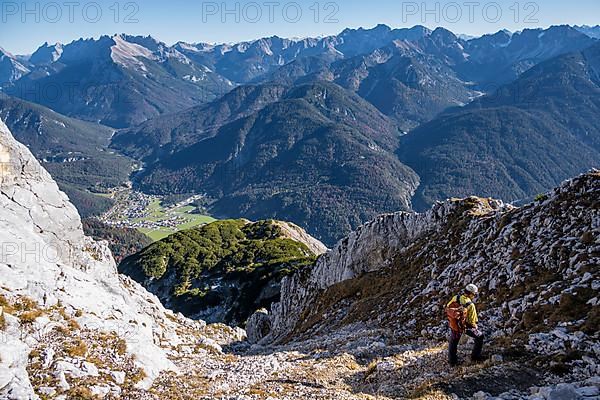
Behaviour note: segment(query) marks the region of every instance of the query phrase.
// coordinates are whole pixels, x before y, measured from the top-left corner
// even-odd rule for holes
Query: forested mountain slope
[[[597,122],[600,114],[600,45],[595,45],[583,51],[562,56],[543,63],[526,72],[516,81],[499,89],[495,94],[483,97],[464,108],[451,111],[416,129],[404,138],[399,152],[401,160],[415,170],[422,179],[414,200],[415,207],[422,209],[436,201],[455,196],[465,196],[476,193],[512,201],[533,196],[571,176],[597,166],[600,159],[600,133]]]
[[[140,189],[160,193],[201,191],[217,199],[210,209],[218,215],[256,219],[271,218],[292,221],[326,243],[332,243],[343,234],[384,210],[410,209],[410,199],[418,181],[417,176],[399,161],[393,153],[398,146],[400,132],[394,123],[361,98],[332,83],[321,82],[291,88],[281,99],[248,116],[225,125],[213,136],[172,154],[151,166],[137,178]]]

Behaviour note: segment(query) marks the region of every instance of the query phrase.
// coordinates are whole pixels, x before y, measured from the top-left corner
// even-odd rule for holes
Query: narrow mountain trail
[[[542,378],[532,369],[515,360],[502,361],[502,357],[478,365],[467,361],[471,344],[462,345],[459,353],[466,363],[452,370],[447,363],[447,343],[440,341],[423,341],[415,340],[400,344],[382,341],[382,330],[356,329],[303,342],[273,347],[249,346],[245,343],[228,346],[227,342],[232,340],[232,329],[221,325],[208,326],[211,332],[203,332],[205,336],[214,336],[215,329],[222,329],[221,342],[224,350],[217,343],[205,342],[187,350],[180,348],[171,360],[181,371],[180,375],[166,374],[158,378],[151,391],[155,398],[166,399],[193,398],[208,399],[296,399],[300,398],[321,399],[422,399],[441,400],[470,397],[482,389],[500,394],[527,390],[531,385],[544,383]]]

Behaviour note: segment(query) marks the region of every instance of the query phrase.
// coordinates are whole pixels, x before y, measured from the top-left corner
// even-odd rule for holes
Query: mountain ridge
[[[119,266],[119,272],[131,277],[158,296],[168,308],[194,319],[202,319],[208,322],[222,322],[232,325],[243,325],[250,315],[257,309],[270,306],[272,302],[278,300],[280,280],[303,266],[311,265],[317,257],[327,250],[324,245],[293,224],[280,221],[270,221],[224,220],[174,234],[149,246],[138,253],[122,261]]]
[[[42,45],[19,70],[20,62],[13,57],[3,57],[4,70],[0,72],[0,81],[8,85],[4,90],[10,94],[40,103],[69,116],[95,121],[118,128],[131,127],[152,117],[207,102],[221,96],[239,84],[261,82],[281,67],[291,62],[315,57],[328,65],[335,62],[370,53],[398,41],[423,44],[421,50],[453,66],[464,82],[476,82],[481,90],[490,91],[493,86],[509,82],[536,63],[560,54],[581,49],[596,40],[570,26],[553,26],[545,30],[527,30],[511,35],[506,45],[491,47],[499,54],[489,55],[489,48],[481,50],[489,35],[470,40],[463,40],[444,28],[438,28],[432,31],[421,26],[393,29],[383,24],[370,29],[347,29],[336,35],[298,40],[283,39],[276,36],[228,45],[188,44],[180,41],[171,47],[150,36],[136,36],[121,34],[110,36],[104,35],[96,39],[80,39],[64,45]],[[56,98],[38,95],[41,87],[58,87],[63,93]],[[86,99],[86,105],[95,104],[93,112],[77,101],[78,96]],[[135,87],[140,95],[130,93],[129,87]],[[83,79],[89,74],[95,75],[95,80]],[[427,41],[436,44],[424,46]]]
[[[461,82],[449,68],[432,80],[430,72],[414,72],[427,61],[413,62],[420,47],[437,46],[430,37],[425,42],[413,44],[402,42],[393,45],[400,56],[394,63],[395,53],[386,53],[379,49],[367,57],[360,56],[336,62],[327,68],[331,73],[350,64],[347,84],[334,76],[322,81],[318,75],[281,89],[290,83],[240,86],[219,101],[173,115],[176,125],[160,117],[126,134],[116,134],[114,144],[136,154],[136,141],[146,144],[155,142],[154,136],[167,137],[158,154],[151,148],[141,155],[151,153],[145,174],[137,176],[137,183],[145,190],[163,190],[190,191],[194,188],[203,188],[216,200],[211,209],[218,215],[238,217],[273,218],[292,220],[330,244],[343,235],[316,233],[317,223],[302,220],[300,216],[286,211],[279,192],[291,190],[285,180],[278,180],[272,170],[253,178],[249,172],[247,161],[261,157],[277,157],[277,151],[267,151],[266,155],[251,154],[246,145],[247,134],[266,121],[276,121],[270,128],[283,133],[287,123],[297,120],[299,110],[309,118],[298,126],[314,124],[348,126],[364,136],[377,135],[375,131],[385,133],[385,143],[377,140],[372,144],[380,147],[383,159],[390,152],[395,153],[401,164],[388,168],[385,162],[377,162],[378,168],[399,170],[412,176],[405,166],[415,171],[420,183],[415,194],[408,188],[412,200],[404,206],[424,210],[438,200],[475,193],[513,201],[530,198],[572,176],[597,166],[598,152],[596,128],[592,122],[598,110],[598,43],[582,51],[559,56],[540,63],[522,74],[516,81],[502,85],[493,93],[477,97],[475,90],[459,85],[440,92],[458,94],[454,102],[469,96],[475,97],[468,105],[453,107],[434,107],[429,94],[423,99],[414,95],[430,84],[434,94],[446,75]],[[377,103],[369,97],[367,86],[379,87],[387,98],[412,98],[418,106],[410,110],[409,102],[399,101],[398,108],[419,118],[416,128],[406,134],[397,118],[383,115],[391,102]],[[230,113],[227,104],[230,96],[238,104],[247,105],[251,113]],[[360,214],[338,231],[347,233],[370,217]],[[276,94],[262,97],[259,106],[246,100],[253,93],[271,93],[273,89]],[[251,144],[267,148],[267,135],[252,136]],[[450,33],[440,30],[430,33],[441,40],[457,41]],[[206,131],[204,121],[216,122],[216,115],[223,115],[222,124]],[[330,213],[326,205],[318,203],[318,213]],[[328,105],[327,90],[339,100]],[[179,173],[183,173],[189,186],[181,186]],[[170,134],[179,135],[181,141],[170,143]],[[533,30],[520,36],[538,35],[541,31]],[[174,151],[178,143],[186,143],[188,147]],[[339,200],[340,209],[350,209],[344,201]],[[302,155],[306,163],[316,155]],[[504,39],[483,38],[505,44]],[[300,171],[287,176],[294,181]],[[395,183],[381,183],[389,188],[396,187]],[[301,103],[289,103],[295,95]],[[178,121],[191,122],[193,129],[187,130],[189,125]],[[558,158],[553,155],[563,152],[567,156]],[[445,98],[446,106],[451,105],[450,98]],[[558,26],[557,31],[571,28]],[[273,167],[280,172],[282,164]],[[397,79],[397,87],[389,83]],[[293,109],[296,114],[284,114]],[[379,107],[375,113],[372,103]],[[385,72],[376,74],[379,67]],[[394,174],[380,173],[384,177]],[[354,171],[351,176],[361,176]]]
[[[3,90],[9,94],[39,103],[63,114],[119,128],[143,122],[150,117],[167,112],[189,107],[212,99],[230,89],[231,83],[203,66],[195,63],[177,51],[150,37],[122,35],[102,36],[97,39],[81,39],[62,46],[60,54],[52,61],[28,66],[32,71]],[[48,87],[57,88],[51,93],[46,93],[41,89]]]
[[[14,82],[30,72],[28,68],[21,63],[10,53],[0,47],[0,89],[7,85],[12,85]]]
[[[307,268],[283,280],[281,302],[273,305],[270,313],[258,312],[261,324],[248,326],[248,336],[258,339],[260,346],[298,346],[308,343],[333,357],[337,345],[349,350],[348,339],[364,343],[363,351],[372,346],[381,348],[383,353],[372,362],[372,370],[358,386],[359,392],[394,397],[427,396],[444,398],[450,391],[460,398],[485,399],[529,398],[531,392],[547,399],[568,391],[573,397],[582,396],[575,388],[597,383],[598,337],[595,324],[598,319],[597,285],[599,254],[598,218],[600,183],[600,172],[595,170],[567,181],[532,204],[517,208],[492,199],[473,197],[446,201],[421,214],[399,213],[383,215],[364,225],[341,241],[312,268]],[[433,383],[418,376],[441,365],[437,373],[447,374],[445,346],[427,351],[414,345],[415,341],[445,341],[448,327],[442,312],[447,300],[466,283],[476,283],[483,295],[477,303],[482,328],[487,332],[486,346],[496,360],[479,365],[476,379],[466,378],[470,366],[463,366],[453,378],[457,382]],[[409,356],[383,350],[396,343],[392,337],[398,337],[399,347],[408,346]],[[492,377],[485,372],[487,368],[504,368],[514,362],[515,370],[506,369]],[[565,348],[579,352],[574,361],[564,357]],[[425,351],[430,362],[421,370],[417,362],[423,355]],[[372,340],[381,340],[380,345],[360,340],[370,333]],[[508,384],[490,385],[508,376]],[[420,318],[415,318],[415,309],[420,310]],[[592,363],[578,362],[579,356]],[[562,226],[570,227],[566,236]],[[521,381],[519,374],[528,376]]]

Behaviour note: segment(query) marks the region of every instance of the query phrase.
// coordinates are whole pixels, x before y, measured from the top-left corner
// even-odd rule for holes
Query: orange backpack
[[[448,319],[451,329],[456,332],[464,333],[466,329],[467,309],[472,303],[471,300],[463,305],[460,304],[460,295],[456,295],[454,299],[445,309],[446,315]]]

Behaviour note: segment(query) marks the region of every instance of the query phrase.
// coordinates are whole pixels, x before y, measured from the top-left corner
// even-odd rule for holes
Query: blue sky
[[[505,28],[512,31],[556,24],[600,24],[600,0],[540,0],[536,1],[498,0],[490,1],[452,0],[364,0],[324,1],[308,0],[284,1],[263,0],[253,1],[148,0],[132,2],[126,0],[66,1],[12,1],[0,0],[0,46],[16,54],[29,54],[45,41],[67,43],[78,38],[96,37],[102,34],[125,33],[151,35],[169,44],[181,40],[191,42],[232,42],[274,35],[285,37],[302,37],[335,34],[347,27],[371,27],[382,22],[393,27],[406,27],[420,24],[430,27],[443,26],[457,33],[479,35]]]

